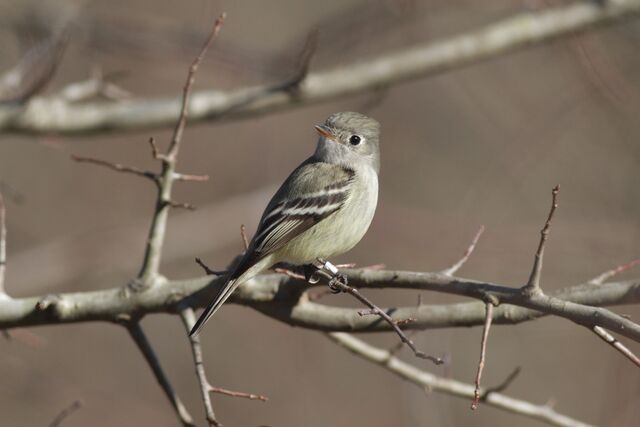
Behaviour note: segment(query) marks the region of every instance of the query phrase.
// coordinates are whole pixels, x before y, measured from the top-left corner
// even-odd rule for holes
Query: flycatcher
[[[294,170],[275,194],[264,211],[257,230],[244,256],[230,274],[216,296],[206,308],[189,334],[197,334],[209,319],[230,296],[237,286],[278,263],[308,264],[317,259],[326,259],[346,252],[355,246],[365,234],[373,218],[377,203],[378,191],[378,174],[380,166],[379,142],[380,126],[376,120],[355,112],[334,113],[322,124],[314,127],[320,136],[314,154]]]

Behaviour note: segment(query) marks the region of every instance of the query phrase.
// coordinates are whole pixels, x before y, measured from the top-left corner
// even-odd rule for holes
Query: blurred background
[[[561,183],[560,206],[547,248],[542,283],[546,291],[577,284],[640,255],[640,20],[629,20],[436,76],[394,86],[386,90],[243,121],[187,125],[178,170],[211,175],[209,183],[178,183],[175,199],[197,205],[197,212],[175,210],[171,215],[163,272],[170,278],[188,278],[202,274],[192,258],[200,256],[212,267],[222,269],[242,248],[238,230],[243,222],[252,234],[265,204],[284,177],[315,148],[314,125],[335,111],[356,110],[379,119],[383,128],[381,190],[378,212],[364,241],[338,261],[420,271],[441,270],[459,258],[481,224],[487,229],[461,276],[518,286],[526,281],[554,184]],[[310,28],[320,29],[312,70],[336,66],[467,31],[523,11],[570,3],[564,0],[490,1],[331,0],[323,2],[275,0],[269,2],[193,0],[186,2],[140,0],[97,2],[0,0],[0,70],[10,69],[26,52],[72,16],[68,43],[56,74],[44,93],[53,93],[72,82],[87,79],[98,68],[134,97],[179,95],[188,66],[218,13],[227,11],[228,20],[200,70],[195,88],[232,88],[277,81],[291,75]],[[154,169],[146,139],[152,135],[165,147],[170,129],[75,136],[0,135],[0,185],[7,201],[8,253],[7,292],[16,297],[122,286],[138,272],[155,195],[152,186],[144,180],[69,160],[72,153]],[[245,307],[227,305],[202,334],[206,364],[213,385],[268,395],[268,404],[213,395],[214,409],[227,426],[537,426],[541,423],[484,406],[472,413],[467,400],[427,393],[341,350],[317,332],[291,328]],[[79,398],[85,406],[66,420],[64,426],[178,425],[175,415],[128,335],[120,327],[101,323],[34,328],[0,344],[0,425],[47,426],[60,410]],[[638,369],[586,330],[561,319],[547,318],[515,326],[497,326],[492,329],[483,383],[488,386],[500,383],[518,365],[523,371],[506,393],[538,404],[553,400],[557,410],[585,422],[610,426],[635,426],[640,415]],[[179,318],[154,314],[142,322],[168,374],[199,424],[205,421],[188,344]],[[451,359],[445,368],[415,359],[405,350],[400,355],[425,370],[471,383],[476,371],[481,328],[424,331],[415,336],[420,349]],[[415,304],[417,292],[366,292],[382,306]],[[397,342],[395,334],[360,336],[383,347]],[[460,298],[424,292],[424,303],[451,302]],[[323,303],[356,305],[348,298],[328,296]],[[615,312],[639,315],[638,307],[619,307]]]

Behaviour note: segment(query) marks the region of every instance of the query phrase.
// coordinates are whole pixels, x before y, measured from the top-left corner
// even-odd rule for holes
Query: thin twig
[[[256,394],[244,392],[240,392],[212,386],[210,384],[209,388],[209,392],[213,393],[220,394],[232,397],[248,399],[249,400],[256,400],[266,402],[270,399],[267,396]]]
[[[162,368],[155,352],[142,328],[138,322],[133,322],[129,321],[124,324],[132,338],[143,355],[154,374],[156,379],[170,402],[183,426],[191,427],[195,427],[192,417],[173,388],[169,380],[165,374]]]
[[[486,353],[486,348],[489,332],[493,317],[493,305],[490,301],[485,303],[486,317],[482,335],[480,356],[475,381],[474,397],[472,402],[471,409],[473,410],[477,409],[481,398],[480,387],[481,378],[485,363]]]
[[[640,358],[636,355],[628,348],[608,332],[603,328],[599,326],[594,326],[591,330],[600,338],[616,349],[633,363],[640,368]]]
[[[503,391],[507,389],[513,382],[521,372],[521,367],[516,367],[503,382],[495,386],[485,389],[480,398],[480,401],[486,402],[488,395],[492,393],[498,393]],[[474,391],[474,399],[475,397],[475,389]]]
[[[211,275],[220,276],[224,275],[228,273],[227,271],[219,271],[210,269],[199,257],[195,257],[195,262],[201,267],[202,267],[205,272],[206,275]]]
[[[615,276],[640,264],[640,258],[618,266],[601,274],[594,278],[586,282],[593,285],[600,285],[604,283],[608,280]]]
[[[545,245],[548,236],[552,218],[558,206],[557,202],[557,198],[560,188],[557,184],[552,191],[552,202],[546,222],[540,233],[540,240],[535,255],[533,267],[527,284],[521,288],[524,295],[534,295],[541,294],[542,292],[539,282],[540,282],[540,276],[542,265]]]
[[[217,36],[225,20],[226,14],[222,13],[215,21],[212,29],[210,32],[199,53],[190,66],[186,82],[184,86],[180,114],[179,118],[174,129],[174,132],[168,150],[167,155],[170,161],[175,162],[177,157],[187,119],[189,113],[188,108],[196,73],[210,46]]]
[[[412,340],[402,331],[397,322],[392,319],[388,314],[358,291],[358,289],[348,285],[345,280],[340,280],[336,273],[329,273],[326,269],[319,268],[316,272],[329,280],[331,289],[335,289],[349,294],[353,296],[373,311],[391,326],[391,327],[405,344],[410,347],[416,357],[429,360],[438,365],[444,363],[441,358],[428,355],[424,352],[418,349]],[[335,272],[337,268],[328,262],[323,263],[325,267],[332,267]],[[341,277],[346,280],[346,275]]]
[[[188,307],[180,310],[180,315],[188,335],[192,351],[196,374],[200,387],[201,395],[205,408],[206,416],[207,420],[211,426],[221,426],[220,422],[216,419],[210,397],[210,393],[216,393],[234,397],[244,398],[252,400],[268,401],[267,397],[251,393],[233,391],[211,385],[207,377],[204,365],[199,335],[189,335],[188,332],[192,330],[196,320],[194,312],[192,308]]]
[[[452,276],[465,264],[473,252],[479,240],[485,229],[483,224],[478,230],[474,236],[471,243],[467,248],[464,253],[461,259],[448,268],[441,271],[441,274]]]
[[[154,137],[150,137],[148,141],[151,147],[152,153],[153,158],[157,160],[165,160],[166,156],[162,153],[161,153],[156,144],[155,141]]]
[[[139,169],[138,168],[116,163],[94,158],[74,155],[72,153],[71,158],[78,163],[88,163],[106,167],[115,171],[119,172],[128,173],[143,177],[151,180],[157,182],[159,178],[157,174],[153,172]]]
[[[217,421],[209,393],[210,385],[206,375],[203,362],[202,351],[198,334],[191,334],[187,333],[190,342],[195,368],[196,375],[200,386],[201,397],[203,401],[207,420],[210,426],[220,426],[221,424]],[[189,332],[195,323],[195,315],[193,310],[189,307],[180,311],[180,315],[187,332]]]
[[[49,427],[59,427],[66,418],[81,408],[83,404],[81,400],[77,400],[72,402],[69,406],[63,409],[53,420],[49,425]]]
[[[204,182],[209,180],[209,176],[207,175],[185,174],[179,173],[175,173],[174,175],[174,179],[180,181]]]
[[[347,333],[333,333],[325,334],[329,339],[358,357],[378,365],[401,378],[416,385],[422,390],[427,389],[432,392],[441,393],[466,399],[473,398],[474,394],[474,385],[435,375],[427,371],[422,370],[393,356],[386,350],[371,345]],[[549,405],[537,405],[530,402],[513,398],[498,392],[489,393],[483,402],[487,405],[526,417],[542,421],[550,425],[562,427],[589,427],[589,425],[554,411]]]
[[[171,200],[169,200],[166,204],[171,207],[174,208],[184,209],[189,210],[196,210],[196,206],[186,202],[178,202]]]

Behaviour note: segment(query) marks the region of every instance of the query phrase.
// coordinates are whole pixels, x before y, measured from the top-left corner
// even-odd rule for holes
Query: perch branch
[[[125,325],[131,337],[134,341],[148,364],[152,370],[156,379],[170,402],[183,426],[190,427],[195,427],[193,419],[172,386],[162,368],[153,348],[138,321],[127,321]]]
[[[395,357],[385,350],[373,346],[347,333],[331,333],[327,335],[330,339],[350,352],[391,372],[403,379],[416,385],[422,389],[426,388],[432,391],[466,399],[474,398],[474,386],[451,379],[440,377],[417,368]],[[547,405],[538,405],[510,397],[499,392],[492,392],[486,395],[485,404],[516,414],[542,421],[550,425],[565,427],[589,427],[589,425],[557,412],[551,407]]]
[[[461,68],[595,27],[614,23],[623,19],[637,16],[640,11],[640,0],[610,0],[605,2],[580,1],[539,11],[526,11],[488,25],[483,28],[446,39],[435,41],[321,72],[309,73],[299,85],[294,96],[289,89],[289,84],[272,84],[242,88],[225,92],[213,90],[195,92],[189,113],[193,122],[220,119],[234,119],[265,114],[377,90],[406,81],[430,76]],[[72,134],[101,131],[139,131],[144,129],[173,126],[180,115],[180,100],[175,98],[140,99],[117,103],[109,102],[97,102],[74,105],[55,96],[34,98],[24,106],[3,106],[0,110],[0,130],[17,133]]]
[[[350,285],[359,288],[424,290],[463,296],[480,300],[476,302],[400,307],[395,308],[390,315],[393,320],[416,319],[404,329],[427,329],[483,325],[485,318],[483,292],[495,295],[502,304],[494,310],[494,324],[515,324],[528,321],[547,315],[555,315],[575,321],[601,326],[640,343],[640,328],[628,319],[610,314],[603,306],[640,303],[640,279],[594,285],[584,284],[560,289],[553,294],[530,298],[522,297],[520,289],[489,282],[484,282],[432,273],[385,270],[342,270],[349,275]],[[0,329],[30,326],[93,321],[117,322],[120,316],[142,316],[153,313],[174,313],[178,304],[186,298],[192,307],[205,307],[222,284],[224,277],[213,278],[204,276],[195,279],[165,281],[145,292],[125,297],[120,287],[101,290],[58,294],[56,301],[48,301],[48,295],[0,300]],[[268,316],[294,326],[324,331],[363,332],[390,331],[391,327],[385,322],[358,314],[359,309],[327,306],[300,298],[300,294],[304,289],[298,281],[282,275],[268,274],[259,276],[240,285],[228,302],[249,306]]]

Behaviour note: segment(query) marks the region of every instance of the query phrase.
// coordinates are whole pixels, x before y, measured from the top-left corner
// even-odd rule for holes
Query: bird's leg
[[[311,284],[315,284],[319,282],[320,278],[317,274],[318,268],[313,264],[304,264],[302,267],[305,278],[306,281]]]
[[[348,282],[346,275],[340,273],[338,269],[335,265],[328,261],[318,258],[313,265],[316,269],[316,274],[327,278],[329,282],[328,285],[331,292],[335,294],[339,293],[343,291],[345,286],[347,286]]]

